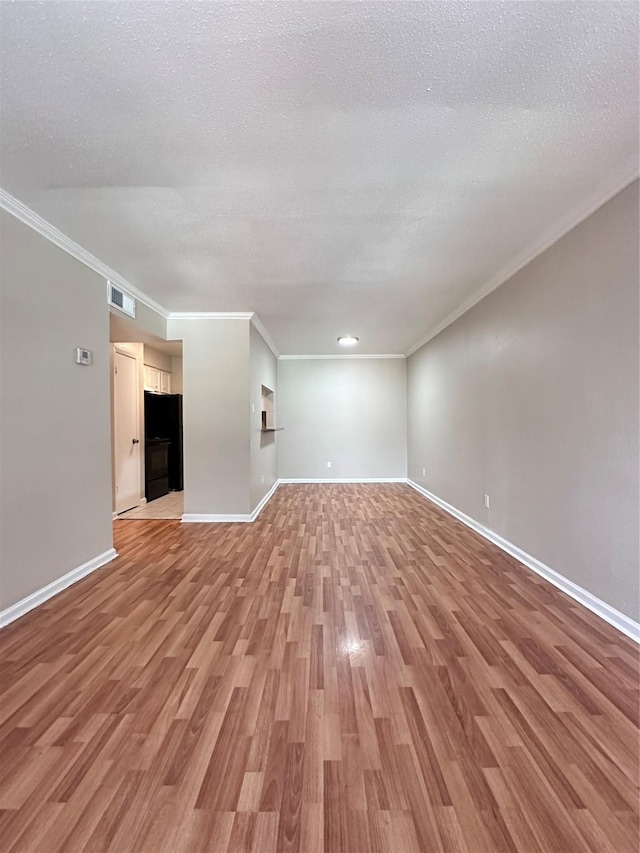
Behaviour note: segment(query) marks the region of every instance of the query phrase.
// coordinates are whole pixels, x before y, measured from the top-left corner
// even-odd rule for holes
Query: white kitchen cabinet
[[[144,386],[145,390],[153,391],[157,393],[171,393],[171,374],[148,365],[144,365]]]
[[[160,384],[160,371],[157,369],[147,365],[144,365],[144,389],[150,391],[159,392],[161,387]]]

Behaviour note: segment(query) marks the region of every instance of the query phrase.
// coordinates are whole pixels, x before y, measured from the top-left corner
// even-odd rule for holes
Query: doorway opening
[[[111,310],[110,315],[111,366],[111,393],[113,517],[117,519],[181,518],[183,513],[182,378],[182,341],[167,341],[143,331],[132,322]]]

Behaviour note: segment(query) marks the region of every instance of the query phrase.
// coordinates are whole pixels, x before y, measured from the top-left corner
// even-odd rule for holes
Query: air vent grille
[[[135,299],[111,282],[108,282],[108,298],[109,304],[134,319],[136,315],[136,304]]]

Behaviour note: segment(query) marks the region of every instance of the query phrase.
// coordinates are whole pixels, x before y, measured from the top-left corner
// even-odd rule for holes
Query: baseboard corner
[[[278,488],[281,482],[278,478],[265,496],[261,500],[251,514],[251,522],[255,521],[268,502],[271,498]]]
[[[214,514],[184,513],[181,518],[181,523],[251,523],[255,521],[264,507],[276,491],[281,482],[277,479],[269,491],[261,500],[254,510],[248,514]]]

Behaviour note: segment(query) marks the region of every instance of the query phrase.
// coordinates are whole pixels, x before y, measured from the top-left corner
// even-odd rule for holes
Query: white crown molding
[[[490,280],[474,291],[472,295],[440,323],[421,338],[407,350],[406,357],[410,356],[463,315],[489,294],[505,283],[532,261],[548,249],[638,178],[638,165],[634,163],[617,173],[607,184],[605,189],[601,188],[588,199],[557,220],[553,225],[546,229],[510,262],[499,270]]]
[[[581,604],[634,641],[640,644],[640,624],[546,565],[504,538],[430,492],[408,478],[406,483],[430,501],[460,521],[476,533],[492,543]]]
[[[167,319],[175,320],[222,319],[246,319],[252,322],[276,357],[280,355],[271,336],[258,317],[254,312],[171,312],[151,298],[64,234],[24,204],[0,187],[0,208],[4,209],[45,238],[91,269],[102,277],[123,289],[140,302]]]
[[[0,207],[21,221],[105,279],[116,284],[149,308],[168,320],[237,319],[247,319],[252,322],[276,357],[280,360],[374,359],[389,358],[407,358],[462,316],[484,298],[506,282],[532,261],[638,178],[638,168],[635,162],[617,173],[607,184],[605,189],[599,189],[586,201],[563,216],[541,234],[510,262],[501,269],[440,323],[417,341],[403,354],[368,354],[280,355],[273,340],[255,312],[171,312],[151,298],[60,231],[16,198],[0,187]]]
[[[59,593],[65,589],[117,557],[118,555],[115,549],[111,548],[76,568],[6,609],[0,613],[0,627],[4,627]]]
[[[255,312],[170,312],[168,316],[168,320],[239,320],[237,319],[249,320],[263,338],[265,342],[277,358],[279,357],[279,352],[274,342],[266,328],[258,316]]]
[[[170,312],[167,319],[172,320],[252,320],[254,312]]]
[[[280,355],[278,360],[326,360],[349,359],[404,359],[407,357],[403,354],[328,354],[324,355]]]
[[[399,478],[287,478],[278,480],[282,484],[350,484],[397,483],[407,483],[406,476]]]
[[[169,315],[168,310],[133,285],[113,270],[60,231],[2,188],[0,188],[0,207],[15,217],[105,279],[120,287],[140,302],[166,319]]]
[[[256,313],[254,313],[251,319],[252,324],[263,338],[265,342],[277,359],[280,355],[275,343],[264,325]]]

